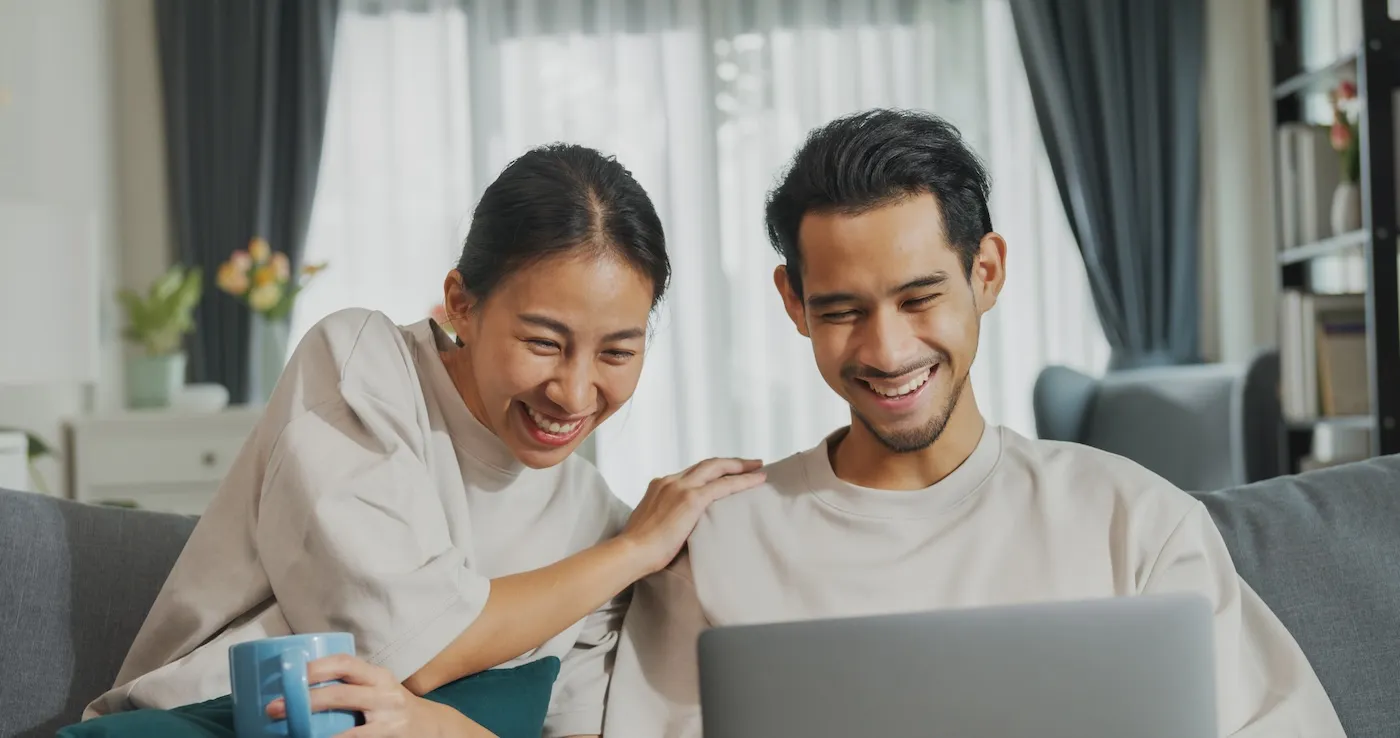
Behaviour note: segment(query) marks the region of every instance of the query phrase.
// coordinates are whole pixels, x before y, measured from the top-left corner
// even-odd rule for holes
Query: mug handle
[[[291,649],[282,653],[281,664],[282,683],[286,709],[286,718],[291,738],[311,738],[309,680],[307,669],[308,655],[302,649]]]

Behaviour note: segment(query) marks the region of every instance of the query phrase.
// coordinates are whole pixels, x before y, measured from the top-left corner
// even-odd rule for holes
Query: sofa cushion
[[[1230,489],[1199,495],[1214,517],[1241,575],[1280,618],[1304,650],[1332,700],[1350,738],[1373,738],[1400,736],[1400,585],[1400,455]]]
[[[5,683],[0,693],[0,736],[52,736],[59,727],[77,721],[87,703],[112,686],[120,665],[159,590],[196,523],[192,517],[88,505],[27,493],[0,490],[0,627],[0,671]]]

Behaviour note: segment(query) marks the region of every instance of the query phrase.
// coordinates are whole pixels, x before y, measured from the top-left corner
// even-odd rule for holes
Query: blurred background
[[[1091,443],[1135,458],[1187,489],[1209,489],[1400,449],[1400,310],[1397,306],[1395,98],[1399,4],[1393,0],[38,0],[0,0],[0,428],[0,485],[92,501],[199,513],[256,418],[289,350],[320,317],[350,305],[381,310],[401,324],[422,320],[437,307],[480,191],[508,161],[536,144],[571,140],[617,155],[654,198],[667,231],[675,286],[658,313],[639,392],[586,448],[622,499],[635,502],[650,479],[711,455],[776,459],[811,446],[849,418],[780,308],[762,219],[763,197],[808,130],[840,115],[876,106],[927,109],[954,122],[991,167],[993,226],[1009,240],[1007,289],[985,323],[973,379],[987,418],[1029,435]]]

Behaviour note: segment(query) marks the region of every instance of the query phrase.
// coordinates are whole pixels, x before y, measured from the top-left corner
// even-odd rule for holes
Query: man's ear
[[[774,283],[783,301],[786,312],[801,335],[810,339],[810,335],[806,319],[805,304],[802,298],[794,289],[788,277],[787,267],[780,265],[774,270]]]
[[[479,301],[466,289],[462,277],[458,271],[454,269],[447,276],[444,283],[444,297],[443,304],[448,318],[452,325],[453,330],[459,337],[465,335],[464,331],[468,326],[472,311],[476,308]]]
[[[979,316],[984,314],[994,307],[1005,282],[1005,270],[1007,245],[1005,239],[998,233],[990,232],[981,239],[972,267],[971,283]]]

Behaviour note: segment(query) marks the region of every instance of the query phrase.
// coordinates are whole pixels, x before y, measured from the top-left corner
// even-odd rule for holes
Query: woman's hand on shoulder
[[[766,478],[761,461],[731,458],[713,458],[700,462],[681,472],[651,481],[644,497],[632,514],[620,537],[637,545],[647,574],[663,569],[676,557],[707,507],[715,501],[761,484]]]
[[[362,713],[364,724],[342,733],[339,738],[496,738],[492,733],[450,707],[416,696],[394,679],[392,673],[355,657],[341,654],[315,660],[308,665],[308,681],[313,685],[337,680],[343,683],[312,687],[310,694],[310,708],[313,713],[334,710]],[[274,719],[285,719],[285,702],[279,698],[268,705],[267,714]]]

